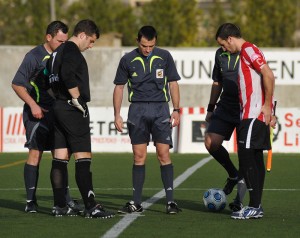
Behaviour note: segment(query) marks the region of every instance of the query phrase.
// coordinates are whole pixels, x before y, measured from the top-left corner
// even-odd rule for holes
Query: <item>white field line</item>
[[[262,190],[267,191],[300,191],[300,188],[265,188]],[[132,188],[117,188],[113,187],[115,188],[94,188],[94,191],[111,191],[128,190],[132,190]],[[206,188],[187,188],[181,187],[183,188],[177,188],[176,191],[205,191],[208,189]],[[25,188],[0,188],[0,191],[6,192],[5,191],[11,192],[16,191],[25,191]],[[143,192],[144,190],[153,191],[157,191],[161,189],[162,188],[143,188]],[[39,188],[36,190],[45,191],[52,191],[52,188]],[[69,190],[78,191],[78,188],[69,188]],[[237,191],[236,187],[234,190]]]
[[[115,238],[119,236],[133,221],[137,219],[140,215],[132,214],[127,214],[117,223],[101,237],[104,238]],[[212,157],[208,157],[203,159],[188,169],[174,180],[174,189],[180,185],[182,183],[189,177],[198,169],[204,165],[212,159]],[[146,209],[165,196],[165,192],[164,189],[163,189],[144,202],[143,203],[143,208]]]

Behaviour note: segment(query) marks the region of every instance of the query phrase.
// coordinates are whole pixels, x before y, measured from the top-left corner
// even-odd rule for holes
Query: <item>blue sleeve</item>
[[[167,64],[166,75],[168,79],[168,82],[175,81],[177,81],[181,79],[181,78],[178,73],[174,60],[171,54],[168,51]]]
[[[119,63],[116,74],[114,81],[114,84],[119,85],[125,85],[128,81],[129,77],[128,68],[127,70],[127,65],[126,61],[124,57],[122,57]]]
[[[13,84],[27,88],[27,90],[29,90],[33,87],[30,84],[30,78],[32,77],[36,70],[36,68],[39,65],[36,58],[35,59],[34,55],[29,52],[25,56],[14,77],[12,81],[12,85]]]

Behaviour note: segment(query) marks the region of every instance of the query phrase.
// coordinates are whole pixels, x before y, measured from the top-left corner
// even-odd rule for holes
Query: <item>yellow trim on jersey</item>
[[[137,60],[139,60],[141,62],[144,69],[144,73],[146,71],[144,62],[142,58],[140,57],[135,57],[131,62],[131,63]]]
[[[39,103],[40,99],[40,95],[38,86],[32,81],[30,81],[30,83],[34,88],[35,89],[37,98],[36,97],[36,102]]]
[[[157,56],[153,56],[152,58],[151,56],[150,65],[150,71],[151,73],[152,64],[153,60],[158,58],[159,59],[163,60],[161,57]]]

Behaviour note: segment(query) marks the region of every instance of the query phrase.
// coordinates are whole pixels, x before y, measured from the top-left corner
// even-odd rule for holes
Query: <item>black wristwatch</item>
[[[173,112],[178,112],[180,115],[180,109],[175,109],[174,107]]]

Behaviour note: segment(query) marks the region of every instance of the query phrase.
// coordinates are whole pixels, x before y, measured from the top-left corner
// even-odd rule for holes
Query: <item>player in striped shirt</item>
[[[261,203],[265,176],[265,167],[264,163],[263,150],[271,149],[270,140],[270,126],[275,126],[276,120],[272,117],[273,97],[275,83],[275,79],[272,71],[268,65],[263,54],[259,48],[253,44],[243,39],[239,27],[231,23],[226,23],[220,26],[216,34],[217,43],[231,53],[240,52],[240,60],[238,76],[239,95],[239,99],[241,107],[241,122],[237,131],[237,137],[239,162],[240,170],[246,182],[250,197],[249,205],[237,212],[233,212],[231,217],[235,219],[240,219],[259,218],[263,217],[263,211]]]

